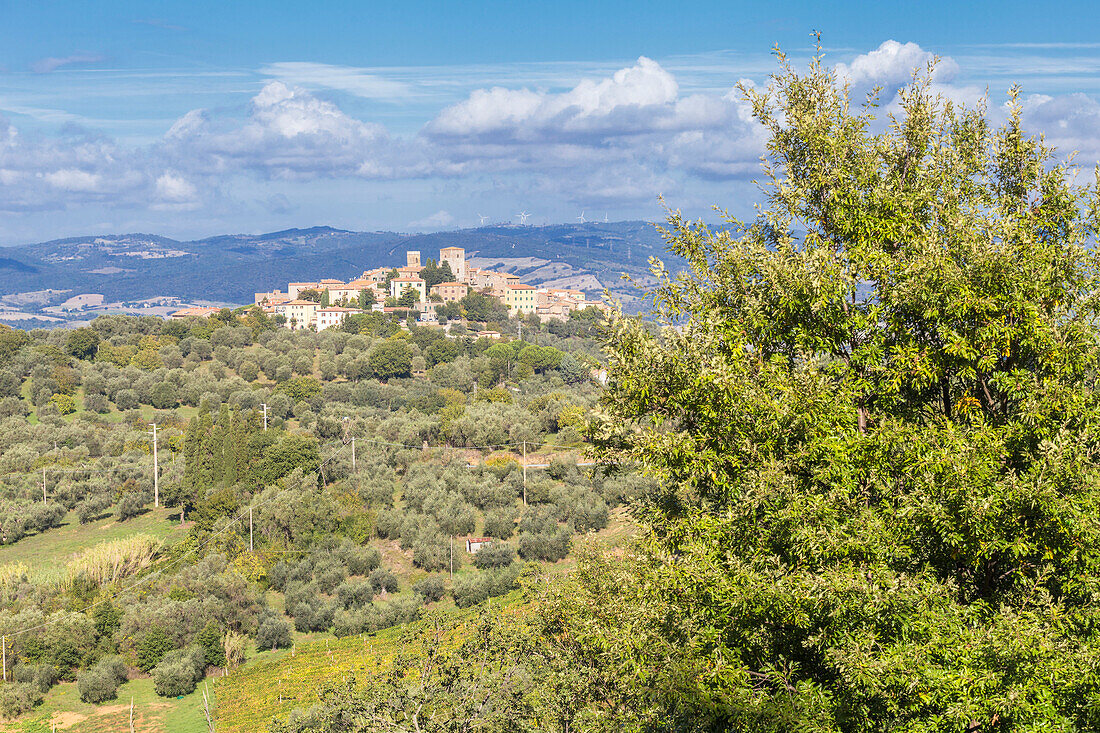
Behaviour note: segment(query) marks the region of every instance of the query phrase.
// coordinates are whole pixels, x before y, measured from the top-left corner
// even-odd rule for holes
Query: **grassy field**
[[[105,705],[97,706],[80,701],[75,683],[62,683],[51,689],[42,705],[30,715],[0,728],[5,733],[50,733],[54,730],[76,733],[121,733],[129,730],[130,700],[134,706],[134,730],[138,733],[204,733],[208,730],[202,710],[202,686],[190,695],[176,699],[167,699],[155,695],[151,678],[130,680],[118,689],[118,699]]]
[[[80,524],[74,512],[70,512],[65,518],[62,525],[23,539],[13,544],[0,546],[0,564],[22,563],[28,566],[31,575],[38,579],[62,572],[68,561],[79,552],[103,541],[119,539],[141,533],[151,534],[169,543],[176,541],[186,533],[186,524],[182,528],[178,521],[179,514],[162,508],[150,511],[121,523],[112,516],[84,525]]]

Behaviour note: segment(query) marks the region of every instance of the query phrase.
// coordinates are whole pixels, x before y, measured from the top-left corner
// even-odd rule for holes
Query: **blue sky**
[[[797,58],[806,58],[812,28],[822,31],[829,59],[859,85],[884,84],[889,97],[932,53],[943,57],[938,83],[944,93],[971,104],[988,90],[994,117],[1011,82],[1023,83],[1029,125],[1087,164],[1100,159],[1100,45],[1093,34],[1100,16],[1093,3],[587,2],[264,2],[0,2],[0,245],[82,234],[139,231],[186,237],[326,224],[355,229],[422,230],[476,225],[479,213],[501,222],[526,209],[535,223],[590,217],[659,219],[658,194],[692,214],[704,214],[712,203],[745,213],[758,195],[751,182],[763,140],[732,90],[738,79],[761,85],[775,66],[769,51],[776,42]]]

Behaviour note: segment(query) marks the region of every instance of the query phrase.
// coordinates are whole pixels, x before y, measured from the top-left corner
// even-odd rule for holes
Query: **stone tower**
[[[421,262],[421,255],[419,251],[407,251],[407,267],[414,267],[418,268],[422,267]]]
[[[455,277],[455,281],[465,284],[467,272],[465,261],[465,252],[463,248],[457,247],[448,247],[440,249],[440,264],[445,262],[449,263],[451,270]]]

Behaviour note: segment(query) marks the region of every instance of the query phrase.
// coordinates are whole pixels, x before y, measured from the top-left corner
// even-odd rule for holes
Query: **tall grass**
[[[9,564],[0,564],[0,598],[6,602],[20,584],[27,581],[28,577],[28,566],[22,563],[11,563]]]
[[[85,550],[68,565],[68,578],[70,582],[82,577],[92,581],[99,585],[105,585],[134,574],[150,564],[161,546],[161,541],[152,535],[140,533],[124,538],[100,543]]]

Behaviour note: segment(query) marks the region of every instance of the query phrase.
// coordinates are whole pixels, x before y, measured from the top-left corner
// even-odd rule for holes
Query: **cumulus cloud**
[[[1076,152],[1075,162],[1082,167],[1091,167],[1100,164],[1100,102],[1082,93],[1075,93],[1055,97],[1044,95],[1033,95],[1023,100],[1023,121],[1026,129],[1043,132],[1047,143],[1057,148],[1060,158]]]
[[[526,89],[514,90],[497,87],[475,91],[465,100],[442,111],[425,129],[427,136],[438,139],[538,141],[550,139],[563,141],[632,134],[718,124],[725,118],[727,110],[722,100],[699,96],[680,99],[676,79],[655,61],[641,56],[634,66],[617,71],[611,77],[599,80],[583,80],[568,92],[556,93]]]
[[[28,137],[20,134],[14,125],[0,117],[0,210],[11,211],[44,210],[62,208],[71,202],[104,201],[124,202],[143,191],[147,193],[148,179],[144,172],[145,158],[140,152],[124,149],[109,139],[85,133],[74,132],[56,137]]]
[[[416,150],[391,137],[383,126],[358,120],[347,115],[332,102],[320,99],[304,90],[275,81],[265,85],[252,101],[249,118],[243,122],[213,118],[206,110],[193,110],[176,121],[165,136],[165,151],[177,167],[207,174],[251,172],[275,179],[307,179],[321,177],[397,178],[424,175],[433,171]]]
[[[566,91],[493,88],[473,91],[465,100],[442,110],[423,130],[421,135],[464,171],[530,171],[540,176],[540,187],[546,189],[548,180],[560,180],[560,193],[570,196],[585,188],[584,195],[603,202],[652,200],[659,190],[652,185],[671,180],[668,171],[675,166],[688,175],[723,178],[740,176],[755,165],[764,145],[761,130],[752,120],[748,109],[733,95],[700,94],[682,95],[676,78],[656,62],[643,56],[633,65],[600,79],[585,79]]]
[[[839,63],[835,68],[838,77],[849,82],[855,90],[865,90],[881,85],[887,93],[891,94],[911,81],[915,70],[924,71],[936,56],[913,42],[901,43],[894,40],[886,40],[874,51],[857,56],[850,64]],[[943,83],[950,82],[958,72],[959,66],[951,57],[941,57],[933,73],[933,81]]]
[[[647,204],[659,193],[707,190],[711,182],[744,180],[756,175],[766,136],[739,95],[709,86],[701,93],[683,92],[688,82],[645,56],[624,68],[547,88],[488,86],[441,110],[413,135],[394,135],[383,125],[351,115],[338,102],[345,94],[378,99],[419,92],[361,69],[302,63],[271,64],[263,73],[276,77],[259,87],[242,114],[228,107],[193,110],[178,118],[155,144],[126,147],[106,137],[70,128],[52,137],[22,135],[12,124],[0,119],[0,211],[26,211],[89,203],[168,211],[212,210],[246,178],[283,181],[453,179],[456,187],[470,182],[497,187],[499,197],[521,195],[585,205]],[[1028,97],[1025,101],[1025,124],[1067,153],[1078,149],[1083,165],[1100,159],[1100,102],[1085,94]],[[886,88],[885,112],[897,107],[896,91],[910,81],[913,70],[931,61],[932,53],[916,44],[890,41],[835,68],[858,91],[878,84]],[[937,69],[933,90],[971,105],[985,94],[980,88],[953,83],[958,64],[945,58]],[[265,191],[252,203],[260,209],[284,216],[296,207],[286,196]],[[450,213],[442,210],[408,224],[412,228],[435,229],[455,225]],[[44,70],[82,61],[76,58],[43,65]],[[994,106],[990,116],[995,123],[1003,114]]]

